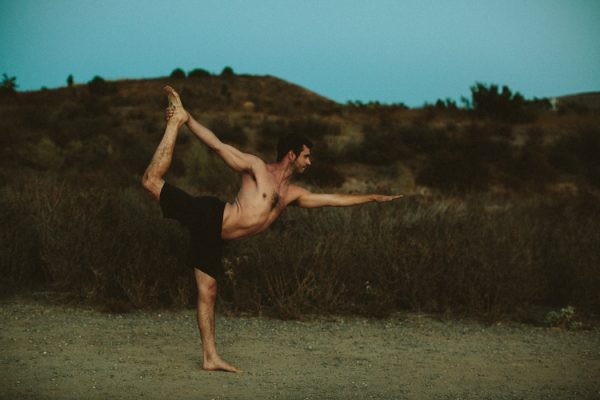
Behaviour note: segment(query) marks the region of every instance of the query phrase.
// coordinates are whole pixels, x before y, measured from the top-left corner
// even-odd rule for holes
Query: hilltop
[[[600,92],[590,92],[588,93],[582,93],[562,96],[556,97],[557,105],[574,106],[590,110],[600,110]]]
[[[600,98],[597,93],[560,97],[559,111],[552,111],[541,102],[524,102],[516,118],[507,113],[486,115],[458,108],[453,103],[438,101],[436,105],[416,109],[373,102],[340,104],[292,83],[270,76],[231,75],[110,81],[98,78],[90,82],[52,90],[6,94],[0,99],[0,120],[3,181],[10,181],[13,170],[51,171],[88,180],[112,180],[122,185],[136,184],[158,142],[164,126],[163,111],[167,103],[161,88],[168,83],[179,91],[187,109],[225,141],[271,161],[277,138],[289,132],[304,133],[316,142],[314,168],[304,178],[307,185],[339,187],[349,192],[379,189],[422,193],[432,191],[518,191],[576,190],[600,185],[600,172],[591,153],[598,146],[598,114],[592,105]],[[235,179],[188,134],[182,133],[172,177],[192,186],[199,182],[212,193],[235,185]],[[211,178],[206,171],[222,173],[226,178]]]

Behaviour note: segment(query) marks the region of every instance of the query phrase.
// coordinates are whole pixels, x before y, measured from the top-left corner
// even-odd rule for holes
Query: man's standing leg
[[[222,360],[217,353],[215,341],[215,315],[214,310],[217,294],[217,283],[214,278],[196,268],[194,269],[198,292],[197,315],[197,321],[201,336],[203,352],[203,369],[208,370],[221,370],[231,372],[241,372],[240,370]]]

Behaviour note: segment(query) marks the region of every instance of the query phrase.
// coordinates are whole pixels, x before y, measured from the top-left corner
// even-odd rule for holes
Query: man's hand
[[[373,200],[377,202],[386,202],[394,200],[405,196],[403,195],[374,195],[374,196]]]
[[[165,107],[165,120],[168,121],[171,119],[174,113],[174,111],[171,107],[167,107],[166,109]]]

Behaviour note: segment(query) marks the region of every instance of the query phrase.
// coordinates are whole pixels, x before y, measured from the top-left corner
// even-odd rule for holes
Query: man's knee
[[[155,200],[159,200],[161,191],[164,184],[164,180],[162,178],[156,177],[150,174],[146,173],[142,178],[142,185],[149,193]]]
[[[199,279],[197,279],[197,283],[198,295],[199,300],[209,301],[213,301],[216,299],[218,286],[216,280],[208,275],[201,271],[197,270],[196,275],[202,277]]]
[[[216,299],[217,295],[217,285],[216,281],[208,283],[207,283],[200,286],[199,291],[199,296],[203,299],[213,301]]]

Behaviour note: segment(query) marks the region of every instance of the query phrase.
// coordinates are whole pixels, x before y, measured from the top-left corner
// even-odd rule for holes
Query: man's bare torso
[[[242,181],[239,193],[233,203],[226,203],[224,212],[222,228],[222,238],[226,240],[232,240],[259,233],[268,228],[288,204],[293,201],[295,188],[285,180],[279,185],[275,175],[270,171],[268,166],[261,162],[251,171],[241,173]]]

